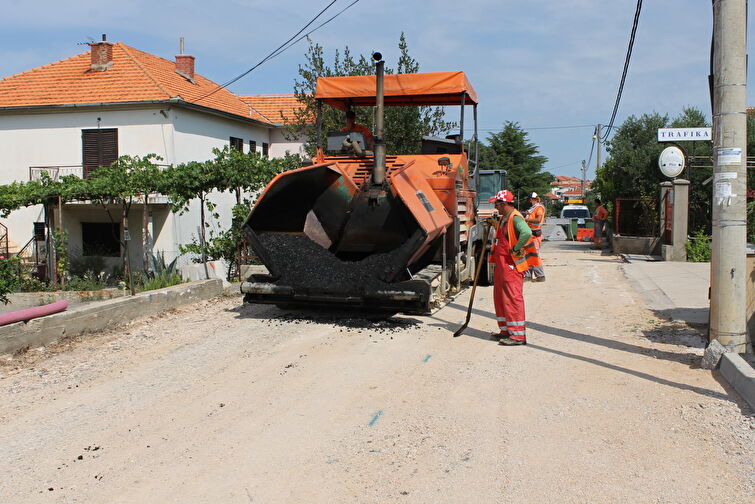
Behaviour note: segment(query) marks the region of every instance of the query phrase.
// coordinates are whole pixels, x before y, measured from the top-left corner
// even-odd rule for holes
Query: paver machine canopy
[[[469,165],[461,136],[426,142],[433,153],[405,155],[386,155],[384,139],[384,106],[451,105],[474,106],[475,142],[477,95],[463,72],[449,72],[383,75],[383,61],[377,61],[375,76],[319,77],[315,96],[318,107],[318,139],[323,138],[320,121],[322,106],[331,106],[345,111],[357,106],[375,106],[374,152],[352,139],[347,132],[335,132],[328,137],[329,149],[343,148],[331,153],[321,142],[311,165],[279,174],[265,189],[243,226],[243,234],[270,273],[251,277],[241,285],[247,301],[259,303],[356,306],[416,313],[428,313],[436,297],[432,291],[451,289],[451,283],[460,284],[462,268],[453,263],[460,258],[474,220],[474,194],[469,185]]]

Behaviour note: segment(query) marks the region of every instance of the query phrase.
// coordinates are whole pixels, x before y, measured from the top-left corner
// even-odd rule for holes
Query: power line
[[[265,61],[272,59],[283,53],[291,47],[332,21],[344,12],[360,1],[361,0],[353,0],[350,4],[345,7],[313,29],[302,35],[287,46],[269,57]]]
[[[361,0],[355,0],[333,16],[303,35],[300,35],[329,9],[329,8],[339,0],[331,0],[320,12],[291,37],[266,56],[259,62],[241,74],[217,87],[212,91],[194,100],[195,103],[208,97],[220,90],[225,88],[241,79],[271,59],[279,55],[315,31],[324,26],[333,20]]]
[[[592,143],[588,160],[586,166],[588,166],[589,168],[592,159],[595,148],[595,146],[597,138],[597,129],[596,127],[595,132],[595,133],[592,138]]]
[[[575,161],[573,162],[564,164],[554,167],[550,167],[548,166],[544,167],[548,170],[554,170],[569,166],[570,166],[581,163],[581,161]]]
[[[594,128],[594,124],[586,124],[584,125],[575,125],[557,126],[535,127],[520,127],[523,131],[540,130],[568,129],[583,128],[588,128],[586,127]],[[502,131],[501,127],[496,128],[478,128],[478,131],[486,132],[497,131]],[[470,128],[465,128],[465,131],[473,131],[473,127],[468,127]]]
[[[629,42],[626,54],[624,66],[611,118],[606,129],[606,133],[602,138],[603,142],[607,139],[613,126],[622,95],[623,89],[628,71],[630,61],[634,42],[638,25],[639,18],[642,6],[642,0],[638,0]]]

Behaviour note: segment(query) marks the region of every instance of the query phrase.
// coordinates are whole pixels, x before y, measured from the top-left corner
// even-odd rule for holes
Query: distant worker
[[[545,220],[546,209],[541,202],[541,199],[536,192],[532,192],[529,197],[529,201],[531,206],[524,214],[527,223],[532,231],[533,240],[539,255],[542,241],[542,226]],[[536,282],[545,282],[545,277],[543,265],[530,267],[524,278],[530,278]]]
[[[491,262],[495,263],[494,274],[494,303],[499,332],[491,334],[492,338],[498,339],[500,345],[526,345],[525,306],[523,296],[523,276],[530,266],[542,265],[532,238],[532,232],[521,213],[515,209],[512,203],[514,199],[513,194],[507,190],[502,190],[487,201],[493,202],[500,217],[495,241],[491,253]]]
[[[345,125],[340,131],[363,133],[366,144],[366,149],[373,151],[373,136],[368,128],[355,122],[356,116],[355,112],[352,110],[347,110],[345,117]]]
[[[593,249],[601,249],[602,235],[605,224],[605,222],[609,215],[608,211],[602,204],[600,198],[595,199],[596,208],[593,217],[594,230],[593,241]]]

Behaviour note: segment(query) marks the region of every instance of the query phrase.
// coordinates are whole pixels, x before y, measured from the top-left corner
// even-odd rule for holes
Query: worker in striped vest
[[[494,302],[499,331],[491,335],[493,339],[498,339],[500,345],[526,345],[525,306],[523,296],[523,275],[532,266],[543,266],[532,238],[532,232],[521,213],[513,207],[513,194],[507,190],[502,190],[487,201],[493,202],[500,217],[497,228],[496,239],[490,256],[495,265],[494,272]]]
[[[527,223],[532,231],[533,241],[537,249],[539,256],[542,239],[542,226],[545,220],[545,208],[541,202],[540,198],[536,192],[532,192],[529,197],[531,207],[525,212],[524,216]],[[545,275],[543,265],[531,267],[525,275],[525,279],[529,278],[533,281],[538,282],[545,282]]]

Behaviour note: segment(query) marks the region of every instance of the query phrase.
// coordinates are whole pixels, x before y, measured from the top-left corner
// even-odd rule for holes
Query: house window
[[[230,146],[231,148],[240,152],[243,152],[243,139],[234,137],[230,137]]]
[[[82,130],[82,155],[83,175],[86,177],[100,166],[109,166],[118,159],[118,130],[114,128],[106,129],[88,129]]]
[[[96,256],[119,257],[121,252],[120,237],[120,224],[116,223],[88,223],[82,222],[82,251],[84,256]]]
[[[249,145],[250,147],[249,152],[252,153],[256,152],[257,143],[253,140],[251,140],[249,141]]]
[[[46,227],[44,222],[34,222],[33,224],[34,236],[34,240],[39,242],[43,242],[46,238]]]
[[[263,142],[262,145],[262,154],[264,157],[268,157],[269,149],[269,144]]]

